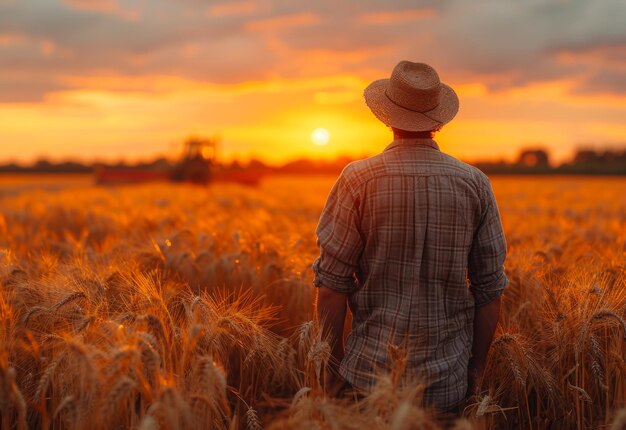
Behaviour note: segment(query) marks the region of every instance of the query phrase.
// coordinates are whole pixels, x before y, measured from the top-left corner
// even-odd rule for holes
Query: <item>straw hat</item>
[[[373,81],[364,91],[365,102],[377,118],[387,125],[399,129],[409,131],[426,131],[433,130],[452,120],[458,111],[459,105],[458,97],[452,88],[440,82],[437,72],[428,64],[402,61],[395,66],[390,78]]]

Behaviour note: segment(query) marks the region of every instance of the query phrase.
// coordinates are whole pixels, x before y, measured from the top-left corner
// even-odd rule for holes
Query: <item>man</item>
[[[508,281],[504,273],[506,246],[496,202],[488,178],[477,169],[441,152],[432,137],[445,123],[453,119],[458,110],[458,98],[453,89],[441,83],[435,69],[425,64],[402,61],[394,69],[390,78],[375,81],[364,90],[365,101],[376,117],[393,130],[395,140],[376,156],[349,164],[343,171],[332,189],[317,228],[320,255],[313,264],[314,284],[318,287],[317,314],[334,341],[331,354],[340,367],[331,370],[330,385],[334,391],[343,383],[365,393],[374,381],[373,374],[386,368],[388,344],[407,347],[408,361],[404,375],[404,381],[420,381],[427,384],[424,397],[425,404],[444,411],[459,408],[469,394],[474,393],[483,374],[487,355],[499,316],[500,296]],[[347,304],[351,310],[354,320],[345,348],[342,337]]]

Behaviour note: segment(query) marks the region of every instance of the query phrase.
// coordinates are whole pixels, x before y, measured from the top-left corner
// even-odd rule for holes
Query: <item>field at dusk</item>
[[[303,428],[437,428],[437,417],[418,407],[420,386],[399,387],[396,373],[382,374],[372,394],[355,407],[326,397],[319,383],[330,352],[314,321],[311,262],[317,254],[314,230],[333,177],[278,177],[265,179],[258,188],[229,185],[203,187],[162,183],[98,188],[81,179],[46,190],[19,188],[20,180],[6,181],[0,190],[0,283],[0,379],[2,428],[265,428],[280,429]],[[626,275],[624,269],[626,245],[626,182],[622,179],[561,177],[492,177],[508,243],[507,274],[512,281],[505,291],[502,314],[480,396],[465,411],[466,419],[456,423],[456,428],[591,428],[615,422],[611,428],[620,429],[625,423],[626,363]]]
[[[320,0],[0,0],[0,430],[219,429],[237,430],[590,429],[626,430],[626,2],[622,0]]]

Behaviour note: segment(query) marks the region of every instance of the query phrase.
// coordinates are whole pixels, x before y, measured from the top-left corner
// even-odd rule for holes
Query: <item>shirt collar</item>
[[[433,140],[429,138],[410,138],[408,139],[399,139],[395,140],[386,147],[384,151],[386,151],[397,147],[404,146],[422,146],[430,147],[437,150],[440,150],[438,144]]]

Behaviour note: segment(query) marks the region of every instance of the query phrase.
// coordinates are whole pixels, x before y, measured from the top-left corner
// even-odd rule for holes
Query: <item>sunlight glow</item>
[[[312,133],[311,135],[311,139],[312,143],[316,145],[323,146],[329,143],[330,137],[330,135],[327,129],[323,128],[316,128]]]
[[[42,157],[58,161],[73,158],[81,160],[144,160],[172,152],[167,142],[182,142],[188,135],[223,136],[217,161],[226,163],[236,159],[245,162],[253,158],[272,164],[281,164],[298,158],[331,159],[342,156],[361,158],[380,152],[392,139],[389,129],[374,117],[356,94],[369,82],[356,76],[338,75],[323,78],[281,79],[225,85],[199,83],[188,79],[157,76],[150,79],[127,80],[120,75],[88,77],[68,77],[64,84],[77,89],[51,92],[42,101],[25,103],[0,103],[0,127],[1,131],[0,160],[30,163]],[[460,84],[455,87],[463,103],[458,117],[437,134],[436,139],[443,151],[467,161],[504,159],[513,160],[521,148],[533,142],[545,144],[555,160],[563,160],[581,142],[604,142],[612,144],[623,141],[625,127],[622,120],[626,107],[626,96],[571,94],[571,81],[563,80],[540,84],[529,84],[522,88],[491,93],[484,84]],[[609,115],[598,116],[598,106],[611,111]],[[305,107],[300,103],[303,98],[314,101]],[[83,136],[81,145],[77,145],[77,136]]]

